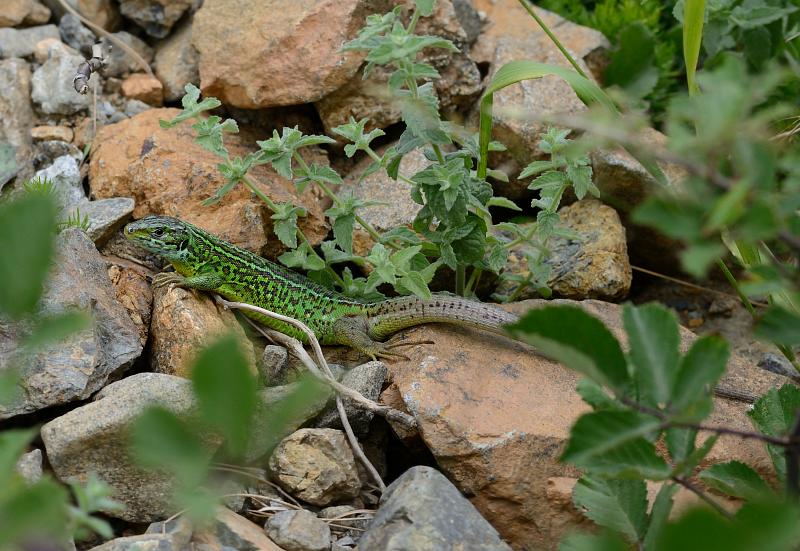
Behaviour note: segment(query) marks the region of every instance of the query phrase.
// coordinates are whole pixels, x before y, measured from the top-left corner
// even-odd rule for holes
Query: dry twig
[[[394,419],[409,426],[414,426],[415,422],[410,416],[386,406],[382,406],[366,398],[359,393],[339,383],[334,377],[324,357],[318,340],[310,328],[298,320],[255,306],[245,303],[228,301],[215,294],[215,299],[218,303],[226,308],[247,310],[291,324],[305,334],[315,353],[317,364],[306,352],[299,340],[274,330],[263,328],[260,325],[250,322],[258,331],[272,340],[286,346],[304,365],[313,374],[337,391],[336,404],[344,429],[353,451],[375,481],[382,493],[386,487],[377,471],[365,455],[356,438],[349,423],[340,395],[344,395],[353,400],[355,404],[391,419]]]

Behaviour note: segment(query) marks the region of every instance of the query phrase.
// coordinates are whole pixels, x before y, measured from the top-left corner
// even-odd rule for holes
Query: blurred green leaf
[[[240,348],[240,344],[233,335],[227,335],[204,349],[195,362],[191,374],[193,387],[199,403],[200,415],[207,425],[219,430],[226,440],[229,452],[235,457],[241,456],[246,449],[253,415],[256,407],[256,378],[251,372],[247,360]]]
[[[689,93],[693,95],[699,92],[695,77],[699,56],[700,48],[703,36],[703,30],[705,11],[705,0],[685,0],[683,16],[683,52]]]
[[[166,471],[175,475],[184,485],[193,486],[201,484],[205,479],[211,455],[195,431],[184,421],[178,418],[174,414],[160,406],[153,406],[144,411],[133,423],[131,431],[131,450],[135,459],[144,467]]]
[[[755,335],[760,338],[768,341],[787,346],[795,346],[800,344],[800,315],[778,306],[771,306],[758,322],[755,328]]]
[[[730,496],[751,500],[767,499],[774,496],[772,490],[762,478],[749,466],[739,461],[733,460],[728,462],[712,465],[699,473],[700,480],[708,486]]]
[[[670,410],[687,419],[702,420],[692,416],[698,414],[692,409],[700,399],[710,400],[712,389],[725,371],[729,354],[729,348],[727,342],[719,336],[707,335],[696,340],[681,361],[671,394]]]
[[[36,434],[36,431],[31,429],[24,430],[19,429],[0,431],[0,489],[8,487],[11,479],[15,474],[15,466],[17,461]]]
[[[660,305],[654,303],[637,307],[626,304],[623,308],[623,321],[630,345],[629,357],[634,368],[634,376],[639,386],[640,400],[651,405],[664,404],[670,399],[672,389],[678,373],[679,351],[680,338],[677,319],[672,311]]]
[[[667,525],[669,516],[672,510],[673,504],[673,496],[677,492],[678,488],[677,484],[663,483],[654,501],[651,509],[649,523],[643,546],[645,551],[654,551],[664,529]]]
[[[579,308],[571,306],[549,306],[530,310],[518,320],[520,321],[505,327],[513,336],[536,347],[543,353],[592,379],[617,391],[624,391],[630,384],[626,360],[618,342],[601,321]]]
[[[707,551],[711,549],[730,551],[788,551],[796,548],[800,541],[800,513],[795,506],[779,502],[746,504],[737,512],[733,522],[728,521],[715,512],[707,508],[696,508],[691,510],[675,522],[667,526],[656,547],[660,551]]]
[[[574,533],[569,535],[559,543],[558,551],[626,551],[630,548],[619,535],[609,531],[604,531],[599,534],[594,534]]]
[[[647,510],[648,506],[646,486],[644,480],[605,479],[583,475],[578,481],[573,490],[572,498],[575,506],[581,513],[601,527],[605,527],[625,535],[629,542],[633,543],[643,540],[647,526]]]
[[[54,234],[56,215],[56,206],[52,197],[38,194],[26,194],[18,198],[0,203],[0,276],[0,311],[16,319],[33,311],[42,293],[54,251]]]
[[[794,428],[800,407],[800,388],[792,384],[786,384],[778,389],[772,389],[756,401],[748,415],[759,430],[765,435],[779,437],[789,434]],[[786,462],[784,449],[767,443],[767,449],[773,462],[779,480],[782,485],[786,478]]]
[[[32,330],[20,344],[20,348],[24,349],[29,352],[33,352],[40,348],[60,342],[73,334],[90,326],[93,318],[86,312],[77,310],[70,310],[61,313],[38,318]]]
[[[561,459],[578,467],[591,470],[595,474],[602,474],[608,476],[638,476],[655,479],[663,479],[669,475],[670,469],[661,457],[656,454],[654,445],[648,440],[660,430],[661,423],[658,419],[629,411],[610,411],[606,410],[583,414],[571,429],[569,440]]]
[[[0,549],[17,549],[18,547],[9,544],[26,542],[33,538],[41,541],[66,539],[68,523],[67,511],[68,495],[63,487],[45,477],[32,485],[23,487],[19,486],[14,490],[4,485],[4,494],[0,500]]]
[[[620,32],[618,40],[618,48],[612,53],[610,62],[604,73],[604,85],[609,86],[615,85],[619,86],[633,97],[642,98],[651,92],[658,81],[659,75],[655,57],[655,41],[652,33],[642,22],[636,22],[624,27]]]

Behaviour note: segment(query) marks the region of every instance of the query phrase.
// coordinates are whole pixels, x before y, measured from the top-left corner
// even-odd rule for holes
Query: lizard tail
[[[516,322],[518,317],[495,306],[465,299],[460,297],[444,295],[435,295],[432,299],[428,300],[413,296],[393,298],[376,304],[368,314],[369,333],[372,338],[382,340],[400,330],[417,325],[436,322],[449,323],[476,328],[503,335],[502,325]]]

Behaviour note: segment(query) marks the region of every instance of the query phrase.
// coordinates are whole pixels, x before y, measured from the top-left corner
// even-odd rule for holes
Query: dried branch
[[[728,520],[732,520],[734,516],[717,502],[686,479],[681,477],[672,477],[671,480],[687,489],[696,495],[701,499],[708,504],[720,514]]]
[[[88,92],[89,88],[88,84],[93,73],[99,71],[105,65],[106,61],[103,55],[101,44],[94,44],[92,48],[92,57],[79,65],[73,80],[73,85],[77,93],[84,95]]]

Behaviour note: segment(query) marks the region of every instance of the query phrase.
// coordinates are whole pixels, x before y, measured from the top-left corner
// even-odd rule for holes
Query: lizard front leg
[[[213,272],[191,275],[193,276],[184,276],[175,272],[163,272],[156,275],[153,279],[153,285],[157,288],[168,286],[171,287],[178,287],[196,289],[206,291],[212,291],[216,289],[225,282],[219,275]]]

